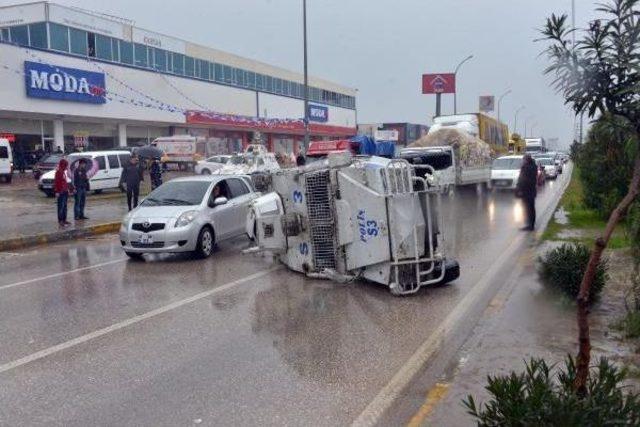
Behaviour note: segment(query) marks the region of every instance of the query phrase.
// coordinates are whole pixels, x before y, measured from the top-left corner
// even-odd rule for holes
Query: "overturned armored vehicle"
[[[340,280],[364,279],[386,285],[394,294],[403,295],[417,292],[421,286],[447,283],[459,277],[458,262],[447,260],[441,241],[439,206],[440,191],[436,186],[417,176],[414,167],[404,160],[377,157],[353,158],[350,153],[336,153],[329,156],[326,160],[300,168],[282,170],[272,174],[273,192],[254,200],[247,222],[247,231],[258,243],[252,250],[269,250],[277,253],[281,261],[291,269],[311,276]]]

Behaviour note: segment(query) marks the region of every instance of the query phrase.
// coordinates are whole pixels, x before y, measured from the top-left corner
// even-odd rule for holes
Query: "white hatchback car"
[[[244,234],[247,215],[251,202],[260,195],[254,189],[250,178],[246,176],[203,175],[175,179],[163,184],[148,195],[139,206],[124,217],[119,233],[122,248],[130,258],[141,258],[142,253],[173,252],[194,252],[201,257],[209,257],[216,242]]]
[[[493,162],[491,170],[491,176],[490,187],[498,189],[514,189],[516,188],[524,155],[511,155],[509,156],[503,156],[496,159]]]

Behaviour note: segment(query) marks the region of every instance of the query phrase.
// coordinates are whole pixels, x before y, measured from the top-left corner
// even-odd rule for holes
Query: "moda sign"
[[[100,104],[106,103],[105,92],[105,74],[78,69],[54,66],[33,62],[25,61],[24,65],[25,69],[26,89],[27,96],[33,98],[54,99],[67,101]]]
[[[328,107],[310,104],[308,106],[308,116],[310,121],[321,122],[328,122]]]

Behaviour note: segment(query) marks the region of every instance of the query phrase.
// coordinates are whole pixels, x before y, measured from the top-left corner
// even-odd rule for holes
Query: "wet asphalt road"
[[[518,257],[518,253],[503,254],[520,235],[523,210],[511,193],[483,193],[467,190],[443,199],[446,247],[461,264],[462,277],[452,285],[423,290],[413,297],[393,298],[385,287],[368,284],[339,285],[326,281],[308,280],[277,265],[269,255],[242,255],[238,252],[250,244],[243,239],[222,244],[210,260],[195,260],[183,255],[152,256],[145,262],[126,261],[115,236],[36,248],[30,251],[0,254],[0,425],[347,425],[354,421],[441,321],[453,310],[500,256]],[[538,196],[538,211],[548,210],[567,174],[556,182],[548,183]],[[382,422],[400,424],[410,413],[393,414],[392,408]],[[451,333],[459,339],[466,337],[466,328]],[[495,291],[500,287],[500,277],[495,277]],[[482,312],[484,302],[478,301],[477,312]]]

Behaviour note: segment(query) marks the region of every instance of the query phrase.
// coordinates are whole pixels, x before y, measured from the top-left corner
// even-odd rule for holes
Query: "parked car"
[[[544,171],[546,178],[552,179],[556,179],[558,176],[558,170],[556,162],[553,158],[546,157],[544,158],[540,158],[536,160],[538,163],[544,167]]]
[[[492,165],[490,187],[498,189],[514,189],[516,188],[523,160],[523,155],[510,155],[500,157],[494,160]]]
[[[7,183],[11,183],[13,174],[13,167],[14,169],[12,152],[10,144],[8,140],[4,138],[0,138],[0,177],[3,177]]]
[[[39,179],[43,174],[56,168],[59,162],[64,156],[60,154],[49,154],[51,155],[46,155],[34,164],[32,171],[35,179]]]
[[[194,252],[201,257],[210,256],[217,242],[244,234],[247,216],[251,202],[261,194],[255,192],[249,176],[202,175],[175,179],[163,184],[148,195],[139,206],[124,217],[119,233],[122,247],[126,254],[132,258],[140,258],[142,253],[173,252]],[[215,187],[219,188],[219,194],[215,196]]]
[[[131,156],[130,152],[126,150],[114,150],[110,151],[101,151],[74,153],[66,157],[70,164],[80,158],[85,158],[95,160],[98,165],[98,171],[90,178],[89,185],[91,190],[97,193],[107,189],[114,189],[118,188],[123,166],[127,164]],[[43,174],[39,179],[38,188],[49,197],[54,197],[53,184],[55,173],[55,169]]]
[[[229,160],[233,156],[229,155],[216,155],[203,160],[197,162],[194,170],[196,174],[202,174],[206,175],[216,171],[222,168]]]

